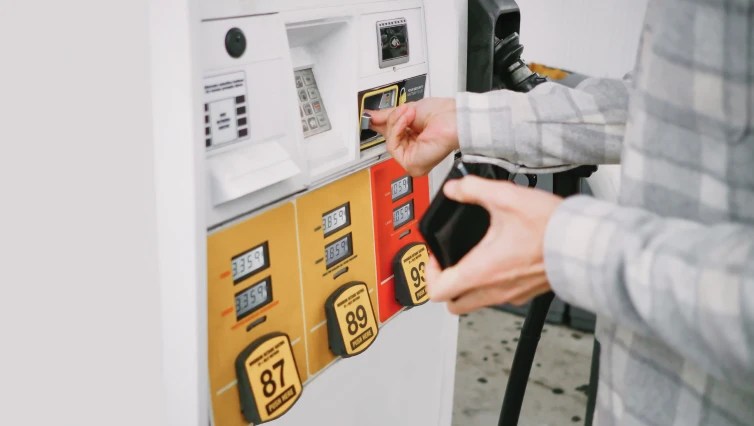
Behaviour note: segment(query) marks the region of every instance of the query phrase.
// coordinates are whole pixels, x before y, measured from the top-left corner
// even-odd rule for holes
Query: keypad
[[[309,68],[295,71],[295,80],[296,88],[299,100],[299,112],[302,119],[302,128],[305,138],[327,131],[331,129],[331,125],[314,76],[313,70]]]

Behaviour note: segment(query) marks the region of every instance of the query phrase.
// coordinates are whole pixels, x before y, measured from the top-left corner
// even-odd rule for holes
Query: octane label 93
[[[427,246],[422,243],[415,243],[407,246],[397,253],[393,263],[396,289],[396,298],[399,303],[404,306],[418,306],[428,301],[428,295],[426,287],[425,272],[429,257]]]

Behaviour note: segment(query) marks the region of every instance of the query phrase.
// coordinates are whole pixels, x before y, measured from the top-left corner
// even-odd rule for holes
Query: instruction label
[[[405,80],[401,86],[401,95],[399,104],[416,101],[423,99],[425,94],[426,78],[426,74]]]
[[[249,133],[248,122],[247,93],[246,77],[244,71],[204,78],[204,107],[205,147],[212,147],[247,137]]]

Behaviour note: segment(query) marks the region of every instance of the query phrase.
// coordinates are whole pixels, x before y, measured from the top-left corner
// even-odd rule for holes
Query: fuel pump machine
[[[198,136],[195,142],[196,199],[201,201],[196,223],[205,276],[199,278],[197,334],[207,336],[198,359],[199,383],[205,383],[207,418],[198,423],[225,426],[271,423],[278,424],[380,425],[385,424],[450,424],[457,324],[441,305],[429,304],[423,275],[429,253],[416,226],[445,170],[430,176],[412,178],[388,155],[383,137],[361,124],[366,111],[393,107],[434,94],[452,96],[460,86],[463,46],[458,41],[466,2],[406,0],[374,1],[285,0],[279,1],[200,0],[190,5],[192,37],[189,46],[196,69],[194,80]],[[460,16],[442,15],[454,9]]]

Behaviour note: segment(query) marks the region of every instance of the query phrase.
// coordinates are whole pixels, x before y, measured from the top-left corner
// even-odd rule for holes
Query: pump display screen
[[[257,272],[266,268],[269,266],[268,245],[266,242],[253,248],[232,258],[232,277],[234,284],[238,283]]]
[[[396,229],[412,220],[414,217],[414,207],[413,200],[409,202],[400,206],[393,210],[393,223],[394,229]]]
[[[326,266],[328,269],[344,259],[350,257],[353,253],[353,249],[352,234],[350,233],[326,246],[325,251]]]
[[[403,197],[412,193],[413,189],[412,184],[412,180],[410,176],[405,176],[392,182],[391,187],[391,198],[393,202]]]
[[[346,203],[324,214],[322,218],[322,226],[325,237],[351,224],[350,215],[350,204]]]
[[[395,60],[402,58],[408,59],[409,51],[408,31],[406,21],[402,18],[379,22],[378,25],[378,30],[380,41],[381,54],[380,58],[382,62],[390,62],[395,65]]]
[[[239,320],[261,307],[267,304],[272,300],[271,281],[269,277],[239,293],[235,297],[236,318]]]

